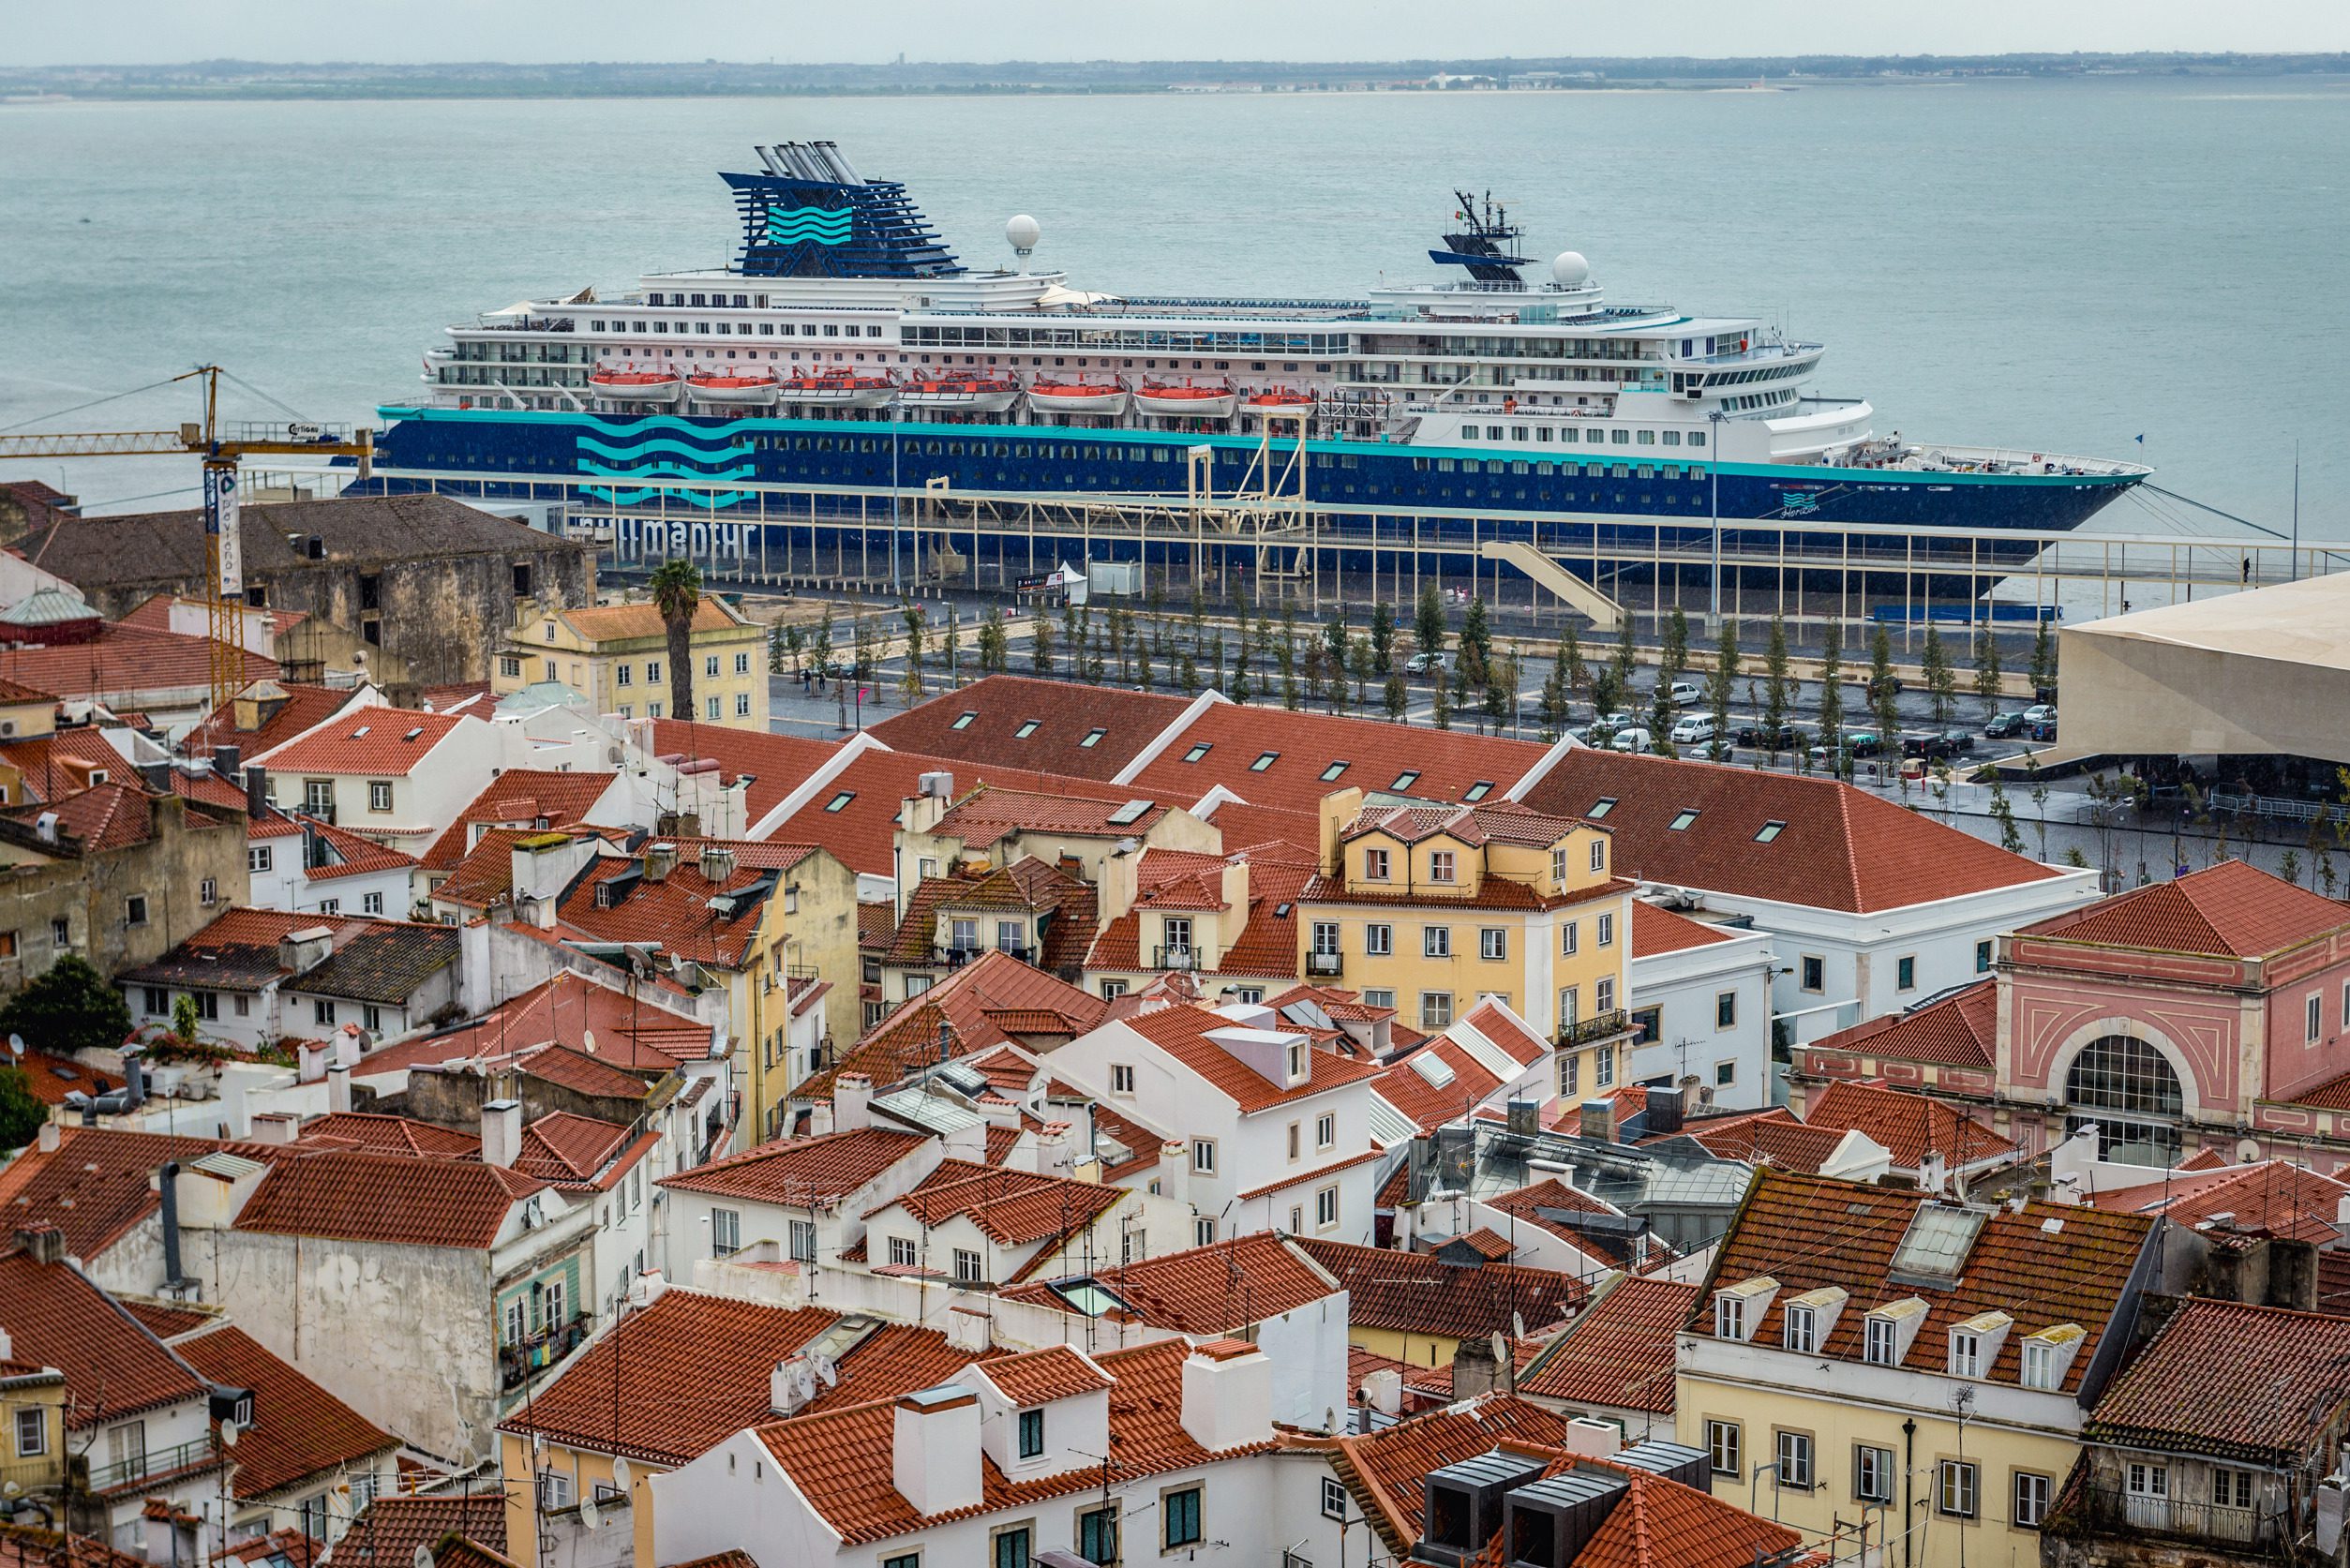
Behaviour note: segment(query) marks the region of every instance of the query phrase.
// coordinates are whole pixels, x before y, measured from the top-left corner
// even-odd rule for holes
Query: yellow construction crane
[[[173,382],[201,378],[203,382],[203,419],[183,424],[174,431],[67,433],[0,436],[0,459],[194,454],[202,457],[204,525],[207,549],[206,597],[210,648],[211,707],[215,710],[232,699],[244,683],[244,587],[238,512],[239,465],[246,456],[273,455],[356,457],[360,478],[370,476],[373,457],[372,429],[363,426],[348,432],[301,422],[240,426],[234,437],[224,434],[218,419],[219,366],[207,365],[171,379]]]

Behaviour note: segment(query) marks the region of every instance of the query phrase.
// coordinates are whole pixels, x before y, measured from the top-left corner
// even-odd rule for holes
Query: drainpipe
[[[1917,1426],[1914,1418],[1907,1418],[1902,1428],[1905,1439],[1904,1468],[1904,1530],[1903,1557],[1904,1568],[1913,1568],[1914,1531],[1914,1441]]]
[[[183,1273],[181,1227],[176,1196],[176,1177],[181,1169],[178,1161],[167,1161],[159,1169],[158,1193],[160,1203],[160,1220],[166,1292],[175,1298],[187,1282]]]

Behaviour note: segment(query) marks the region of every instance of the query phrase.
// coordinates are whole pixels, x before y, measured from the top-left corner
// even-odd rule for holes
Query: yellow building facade
[[[678,718],[764,732],[769,725],[767,634],[715,596],[703,595],[690,627],[694,713],[674,713],[667,633],[657,607],[651,601],[553,610],[526,607],[493,665],[492,690],[501,696],[535,683],[556,682],[583,694],[597,712],[616,713],[624,718]]]

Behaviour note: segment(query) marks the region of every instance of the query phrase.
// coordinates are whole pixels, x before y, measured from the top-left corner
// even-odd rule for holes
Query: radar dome
[[[1040,227],[1035,218],[1025,214],[1012,217],[1005,225],[1006,241],[1017,251],[1025,252],[1034,249],[1040,237]]]
[[[1554,281],[1564,287],[1578,287],[1589,280],[1591,269],[1586,258],[1578,251],[1568,250],[1559,254],[1550,265]]]

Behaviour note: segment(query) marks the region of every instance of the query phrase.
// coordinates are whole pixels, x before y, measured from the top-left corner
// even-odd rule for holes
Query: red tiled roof
[[[2249,1164],[2192,1171],[2179,1166],[2163,1181],[2095,1192],[2085,1199],[2095,1207],[2127,1213],[2156,1214],[2216,1239],[2228,1232],[2274,1235],[2332,1248],[2343,1237],[2336,1221],[2350,1185],[2277,1158]]]
[[[142,790],[129,784],[112,782],[50,799],[47,802],[21,805],[4,813],[11,819],[29,824],[45,815],[55,816],[59,835],[77,844],[83,854],[112,852],[146,843],[153,837],[153,813],[159,808]],[[187,817],[193,824],[199,817],[191,811]]]
[[[1996,980],[1988,978],[1907,1012],[1877,1019],[1824,1037],[1804,1049],[1849,1053],[1871,1057],[1945,1066],[1988,1068],[1993,1068],[1998,1004]]]
[[[1059,1399],[1112,1387],[1115,1381],[1096,1363],[1070,1346],[1058,1345],[1035,1351],[1003,1357],[985,1363],[980,1372],[1015,1408],[1033,1408]]]
[[[234,1326],[221,1326],[178,1346],[181,1356],[209,1381],[252,1391],[254,1420],[240,1432],[234,1453],[234,1494],[247,1501],[323,1472],[350,1465],[398,1446],[398,1441]]]
[[[470,1024],[392,1045],[366,1055],[358,1070],[361,1077],[468,1057],[508,1067],[553,1043],[577,1053],[592,1035],[596,1052],[591,1065],[606,1066],[627,1063],[640,1070],[710,1057],[712,1035],[711,1027],[659,1004],[655,989],[640,985],[630,991],[567,970],[506,1001]],[[607,1083],[594,1093],[625,1093],[617,1084]]]
[[[450,712],[465,709],[479,713],[494,705],[494,687],[488,679],[427,686],[419,692],[420,705],[432,712]]]
[[[234,700],[219,707],[184,739],[181,749],[186,755],[205,755],[224,745],[239,746],[244,759],[248,761],[330,719],[355,697],[355,691],[273,679],[265,683],[258,727],[245,731],[236,727]]]
[[[771,840],[763,843],[669,838],[679,856],[676,865],[659,881],[641,875],[642,858],[607,857],[591,861],[561,902],[558,918],[564,926],[604,942],[656,941],[680,957],[726,967],[741,967],[760,929],[778,874],[818,851],[808,844]],[[713,845],[729,851],[732,868],[716,882],[703,876],[701,850]],[[733,895],[735,909],[729,917],[712,910],[711,900],[719,894]],[[621,892],[608,907],[598,904],[600,890],[608,883]]]
[[[673,1287],[597,1337],[558,1379],[501,1424],[503,1431],[543,1434],[559,1444],[672,1465],[683,1465],[738,1430],[771,1418],[773,1365],[839,1322],[839,1313],[815,1307],[791,1309]],[[690,1385],[692,1397],[678,1396]]]
[[[2086,1441],[2180,1450],[2280,1468],[2300,1464],[2315,1454],[2350,1399],[2350,1320],[2323,1314],[2241,1305],[2215,1298],[2189,1297],[2098,1398],[2084,1435]]]
[[[1523,1066],[1529,1066],[1547,1061],[1551,1055],[1550,1048],[1528,1031],[1508,1008],[1493,1000],[1479,1001],[1464,1017],[1461,1022]],[[1373,1013],[1389,1011],[1393,1009],[1365,1009]]]
[[[307,868],[305,874],[311,882],[412,868],[417,864],[415,857],[304,814],[296,817],[330,846],[336,858],[332,862]]]
[[[1195,799],[1219,784],[1253,805],[1312,814],[1325,795],[1347,787],[1408,794],[1428,800],[1459,802],[1480,782],[1489,784],[1488,798],[1498,799],[1548,749],[1539,743],[1365,719],[1232,704],[1210,705],[1133,779],[1138,792],[1178,800]],[[1203,743],[1211,749],[1195,763],[1184,759]],[[1261,770],[1252,766],[1268,751],[1280,754]],[[1341,760],[1349,766],[1333,779],[1323,776]]]
[[[879,1084],[895,1083],[916,1064],[935,1061],[942,1022],[950,1027],[950,1041],[958,1057],[1015,1042],[1013,1036],[1075,1038],[1093,1028],[1109,1010],[1106,1001],[1005,953],[990,950],[892,1011],[831,1068],[811,1076],[793,1090],[792,1098],[808,1103],[830,1098],[835,1076],[842,1071],[863,1072]],[[1048,1016],[1059,1023],[1055,1030],[1040,1028]]]
[[[1589,1288],[1571,1276],[1552,1270],[1502,1262],[1467,1266],[1442,1262],[1427,1254],[1299,1237],[1295,1244],[1348,1290],[1350,1322],[1356,1326],[1463,1338],[1514,1331],[1517,1321],[1531,1328],[1569,1317],[1589,1295]]]
[[[1833,778],[1759,771],[1744,767],[1576,748],[1566,752],[1525,797],[1526,804],[1559,814],[1587,816],[1602,797],[1615,799],[1603,823],[1613,834],[1613,868],[1621,876],[1849,912],[1872,912],[2048,879],[2057,872]],[[1767,844],[1755,836],[1773,820],[1784,825]],[[1669,825],[1685,811],[1697,811],[1697,819],[1677,832]]]
[[[434,1547],[454,1533],[502,1552],[506,1544],[506,1501],[502,1487],[493,1479],[486,1490],[469,1495],[454,1493],[379,1496],[336,1544],[331,1558],[337,1568],[412,1568],[417,1546]]]
[[[1358,1501],[1363,1513],[1394,1557],[1400,1562],[1419,1541],[1423,1522],[1426,1479],[1431,1471],[1487,1454],[1504,1442],[1550,1448],[1564,1441],[1567,1417],[1524,1399],[1506,1396],[1492,1396],[1441,1410],[1366,1434],[1310,1442],[1329,1450],[1332,1467]]]
[[[616,782],[614,774],[535,769],[509,769],[489,783],[474,799],[463,808],[420,859],[427,870],[442,871],[455,866],[474,843],[473,829],[496,825],[530,830],[542,824],[552,829],[577,825]]]
[[[1055,970],[1081,965],[1094,929],[1097,895],[1090,884],[1036,858],[1024,855],[1010,864],[971,874],[959,871],[921,880],[908,899],[906,916],[897,927],[887,962],[903,965],[932,967],[943,962],[936,956],[941,911],[983,910],[1046,916],[1040,956],[1040,967]],[[982,923],[980,932],[992,937],[992,930]]]
[[[50,800],[88,788],[97,771],[106,773],[108,782],[138,785],[141,782],[131,764],[107,738],[111,731],[79,725],[42,735],[0,742],[0,760],[18,769],[23,776],[23,800]]]
[[[991,1460],[981,1459],[982,1501],[927,1520],[887,1481],[896,1408],[891,1401],[878,1401],[775,1421],[757,1428],[757,1436],[804,1498],[846,1544],[861,1544],[896,1537],[936,1522],[1077,1495],[1100,1485],[1098,1472],[1081,1468],[1017,1484],[1006,1480]],[[1116,1381],[1109,1394],[1110,1437],[1122,1474],[1129,1480],[1202,1465],[1220,1456],[1199,1446],[1181,1423],[1181,1368],[1191,1349],[1179,1338],[1102,1354],[1095,1359]],[[1252,1444],[1227,1454],[1250,1453],[1265,1445]]]
[[[1228,1334],[1324,1299],[1340,1289],[1293,1243],[1268,1232],[1251,1232],[1206,1247],[1167,1254],[1096,1273],[1088,1277],[1126,1305],[1122,1317],[1188,1336]],[[1004,1298],[1069,1311],[1069,1304],[1049,1280],[1019,1285],[1000,1292]]]
[[[946,1160],[912,1190],[882,1206],[903,1206],[926,1228],[935,1228],[952,1217],[965,1216],[998,1245],[1016,1246],[1057,1240],[1079,1232],[1125,1197],[1125,1188],[955,1160]]]
[[[841,742],[748,730],[673,719],[653,721],[653,743],[658,755],[692,760],[711,760],[719,763],[722,781],[729,785],[747,774],[754,782],[745,793],[745,815],[747,823],[756,823],[816,771],[835,760]]]
[[[254,758],[271,771],[365,775],[375,777],[404,777],[459,725],[483,722],[464,716],[383,707],[360,708]]]
[[[1721,1119],[1718,1126],[1713,1117],[1686,1121],[1682,1132],[1719,1157],[1817,1174],[1849,1134],[1849,1129],[1828,1126],[1806,1126],[1781,1106],[1759,1113]]]
[[[1379,1079],[1382,1070],[1378,1066],[1310,1046],[1308,1081],[1292,1088],[1278,1085],[1209,1037],[1208,1031],[1235,1026],[1234,1021],[1201,1008],[1175,1006],[1142,1013],[1126,1020],[1127,1024],[1190,1070],[1207,1086],[1234,1102],[1243,1115],[1271,1109],[1309,1097]]]
[[[300,1127],[299,1143],[313,1148],[337,1147],[373,1153],[477,1158],[481,1148],[479,1136],[401,1115],[345,1112],[328,1113],[307,1122]]]
[[[1469,1051],[1449,1038],[1436,1036],[1378,1073],[1373,1091],[1425,1131],[1466,1117],[1503,1087],[1503,1081],[1488,1070]],[[1416,1063],[1441,1063],[1451,1071],[1447,1082],[1441,1085],[1430,1081]]]
[[[985,1362],[1003,1352],[995,1351],[978,1354],[955,1347],[941,1331],[903,1324],[885,1324],[859,1343],[836,1365],[838,1382],[823,1390],[803,1408],[802,1414],[834,1410],[937,1386],[975,1361]]]
[[[0,1525],[0,1568],[148,1568],[144,1559],[113,1549],[103,1541],[90,1535],[61,1533],[48,1529],[10,1523]]]
[[[115,1301],[67,1263],[38,1263],[24,1250],[0,1255],[0,1322],[9,1332],[16,1359],[58,1369],[67,1380],[67,1425],[78,1430],[157,1407],[202,1398],[206,1389],[201,1380]]]
[[[2037,1201],[1985,1216],[1949,1288],[1920,1292],[1893,1279],[1894,1257],[1920,1209],[1936,1201],[1920,1192],[1763,1169],[1717,1250],[1707,1290],[1767,1275],[1781,1287],[1760,1322],[1748,1327],[1753,1343],[1778,1344],[1786,1303],[1812,1290],[1834,1287],[1848,1291],[1855,1308],[1841,1314],[1818,1352],[1821,1358],[1857,1365],[1862,1362],[1865,1307],[1920,1293],[1930,1305],[1908,1355],[1920,1365],[1939,1367],[1947,1355],[1948,1329],[1988,1309],[2009,1313],[2018,1325],[1985,1377],[2013,1386],[2026,1335],[2066,1322],[2080,1325],[2087,1335],[2067,1376],[2066,1389],[2077,1389],[2122,1298],[2122,1292],[2158,1222],[2153,1217]],[[1711,1333],[1710,1306],[1701,1299],[1684,1326],[1694,1332]]]
[[[961,838],[970,849],[982,849],[1025,831],[1062,836],[1120,839],[1139,836],[1165,816],[1168,807],[1155,802],[1127,822],[1111,821],[1132,800],[992,786],[983,782],[950,806],[934,830],[941,837]]]
[[[1893,1167],[1915,1172],[1928,1152],[1938,1153],[1952,1172],[2015,1155],[2019,1148],[2013,1142],[1943,1101],[1924,1095],[1848,1080],[1834,1080],[1819,1088],[1806,1105],[1804,1123],[1814,1128],[1861,1131],[1891,1153]]]
[[[1554,1234],[1586,1255],[1628,1268],[1644,1260],[1652,1262],[1670,1255],[1661,1243],[1651,1240],[1643,1251],[1639,1237],[1604,1231],[1583,1231],[1556,1217],[1557,1213],[1619,1215],[1624,1211],[1551,1175],[1511,1191],[1494,1194],[1482,1200],[1489,1208]]]
[[[523,1073],[591,1097],[608,1098],[642,1098],[651,1091],[646,1080],[606,1061],[562,1045],[552,1045],[519,1058],[515,1065]]]
[[[120,1305],[159,1339],[168,1340],[219,1323],[222,1320],[217,1311],[143,1300],[122,1300]]]
[[[203,689],[212,678],[211,639],[109,623],[89,642],[0,649],[0,676],[67,700],[89,699],[122,708],[157,693]],[[248,680],[276,677],[279,667],[274,660],[243,650],[243,675]]]
[[[1111,780],[1190,705],[1183,696],[995,674],[871,725],[868,731],[895,750],[971,763],[1016,762],[1023,766],[1102,781]],[[1025,738],[1016,731],[1032,721],[1036,727]],[[1089,746],[1085,740],[1097,728],[1102,732]]]
[[[1633,957],[1639,958],[1691,948],[1730,940],[1732,933],[1705,922],[1695,920],[1645,900],[1636,899],[1633,903],[1632,933]]]
[[[1239,936],[1231,942],[1219,963],[1218,974],[1294,979],[1299,972],[1298,904],[1316,870],[1310,858],[1292,859],[1286,845],[1263,845],[1246,853],[1250,868],[1250,914]]]
[[[159,1201],[150,1182],[166,1160],[187,1161],[224,1146],[257,1159],[274,1157],[276,1152],[263,1145],[228,1145],[216,1140],[160,1135],[117,1128],[67,1126],[61,1129],[59,1149],[51,1153],[29,1147],[0,1172],[0,1234],[45,1223],[63,1231],[67,1253],[95,1266],[104,1252],[134,1226],[158,1210]]]
[[[1553,1397],[1571,1402],[1671,1414],[1675,1408],[1675,1335],[1695,1307],[1699,1286],[1657,1277],[1626,1275],[1605,1286],[1519,1381],[1521,1395]]]
[[[631,1143],[631,1129],[613,1122],[567,1112],[553,1112],[527,1125],[514,1169],[560,1187],[608,1187],[615,1177],[625,1172],[626,1162],[606,1172]],[[648,1150],[657,1139],[655,1133],[640,1134],[637,1141]]]
[[[29,1092],[47,1106],[62,1105],[67,1093],[79,1092],[95,1096],[121,1086],[120,1076],[109,1076],[74,1060],[30,1048],[13,1062]]]
[[[1744,1568],[1803,1546],[1804,1537],[1798,1531],[1757,1516],[1733,1503],[1652,1472],[1624,1468],[1629,1489],[1574,1558],[1574,1568]]]
[[[463,1160],[431,1159],[331,1150],[279,1161],[243,1207],[234,1225],[241,1230],[379,1243],[486,1249],[495,1242],[513,1205],[547,1184],[516,1172]]]
[[[2227,860],[2175,880],[2137,889],[2026,928],[2024,935],[2095,945],[2236,958],[2264,957],[2350,926],[2350,908],[2239,860]]]
[[[771,1142],[660,1179],[659,1186],[804,1208],[838,1202],[908,1157],[928,1141],[921,1135],[874,1127]]]
[[[941,771],[953,773],[958,790],[984,784],[1043,795],[1086,799],[1119,804],[1148,794],[1086,779],[1027,771],[1016,766],[997,764],[980,770],[937,757],[875,747],[858,754],[776,828],[772,836],[822,844],[852,869],[865,874],[889,874],[892,872],[894,832],[904,801],[918,793],[921,774]]]

